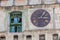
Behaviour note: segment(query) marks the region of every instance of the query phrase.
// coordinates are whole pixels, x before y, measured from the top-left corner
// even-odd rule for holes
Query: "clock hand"
[[[45,13],[44,11],[42,14],[42,17]]]
[[[45,13],[44,11],[40,17],[38,17],[38,19],[42,18],[42,17]]]

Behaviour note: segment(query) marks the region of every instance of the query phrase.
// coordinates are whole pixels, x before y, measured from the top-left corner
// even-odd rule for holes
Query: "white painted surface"
[[[60,0],[56,0],[58,4],[59,2],[60,4]]]
[[[55,2],[55,0],[44,0],[44,4],[54,4]]]
[[[23,5],[27,5],[27,0],[15,0],[15,5],[18,6]]]
[[[6,29],[6,27],[4,23],[5,16],[5,12],[4,14],[3,10],[0,10],[0,32],[7,30]]]
[[[29,5],[32,5],[41,4],[42,2],[43,1],[43,4],[52,4],[56,3],[56,0],[33,0],[29,0]],[[28,4],[28,0],[15,0],[15,4],[15,6],[27,5]],[[9,0],[7,1],[1,1],[1,6],[12,6],[13,4],[13,2],[14,0]],[[57,1],[59,4],[60,2],[59,0],[58,0]]]
[[[35,4],[41,4],[41,0],[29,0],[29,3],[30,5]]]
[[[13,4],[13,0],[10,0],[6,1],[1,1],[1,6],[12,6]]]
[[[60,29],[60,8],[55,8],[55,23],[56,29]]]

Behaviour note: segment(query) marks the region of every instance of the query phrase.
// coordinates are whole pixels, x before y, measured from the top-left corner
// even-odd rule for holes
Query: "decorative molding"
[[[6,11],[7,10],[11,10],[11,7],[4,7]]]

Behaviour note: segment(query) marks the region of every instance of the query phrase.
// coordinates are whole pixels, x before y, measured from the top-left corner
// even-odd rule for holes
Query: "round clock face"
[[[46,10],[40,9],[41,10],[36,10],[33,14],[32,12],[31,19],[32,24],[33,24],[38,27],[43,27],[47,25],[49,24],[47,23],[49,23],[51,18],[50,15]]]

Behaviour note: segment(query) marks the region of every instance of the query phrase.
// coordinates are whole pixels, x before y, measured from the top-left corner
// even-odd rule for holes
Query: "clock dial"
[[[38,10],[36,10],[33,14],[32,12],[31,19],[32,24],[34,24],[34,25],[39,27],[43,27],[47,25],[49,24],[47,23],[49,23],[51,18],[49,13],[45,10],[41,9]]]

